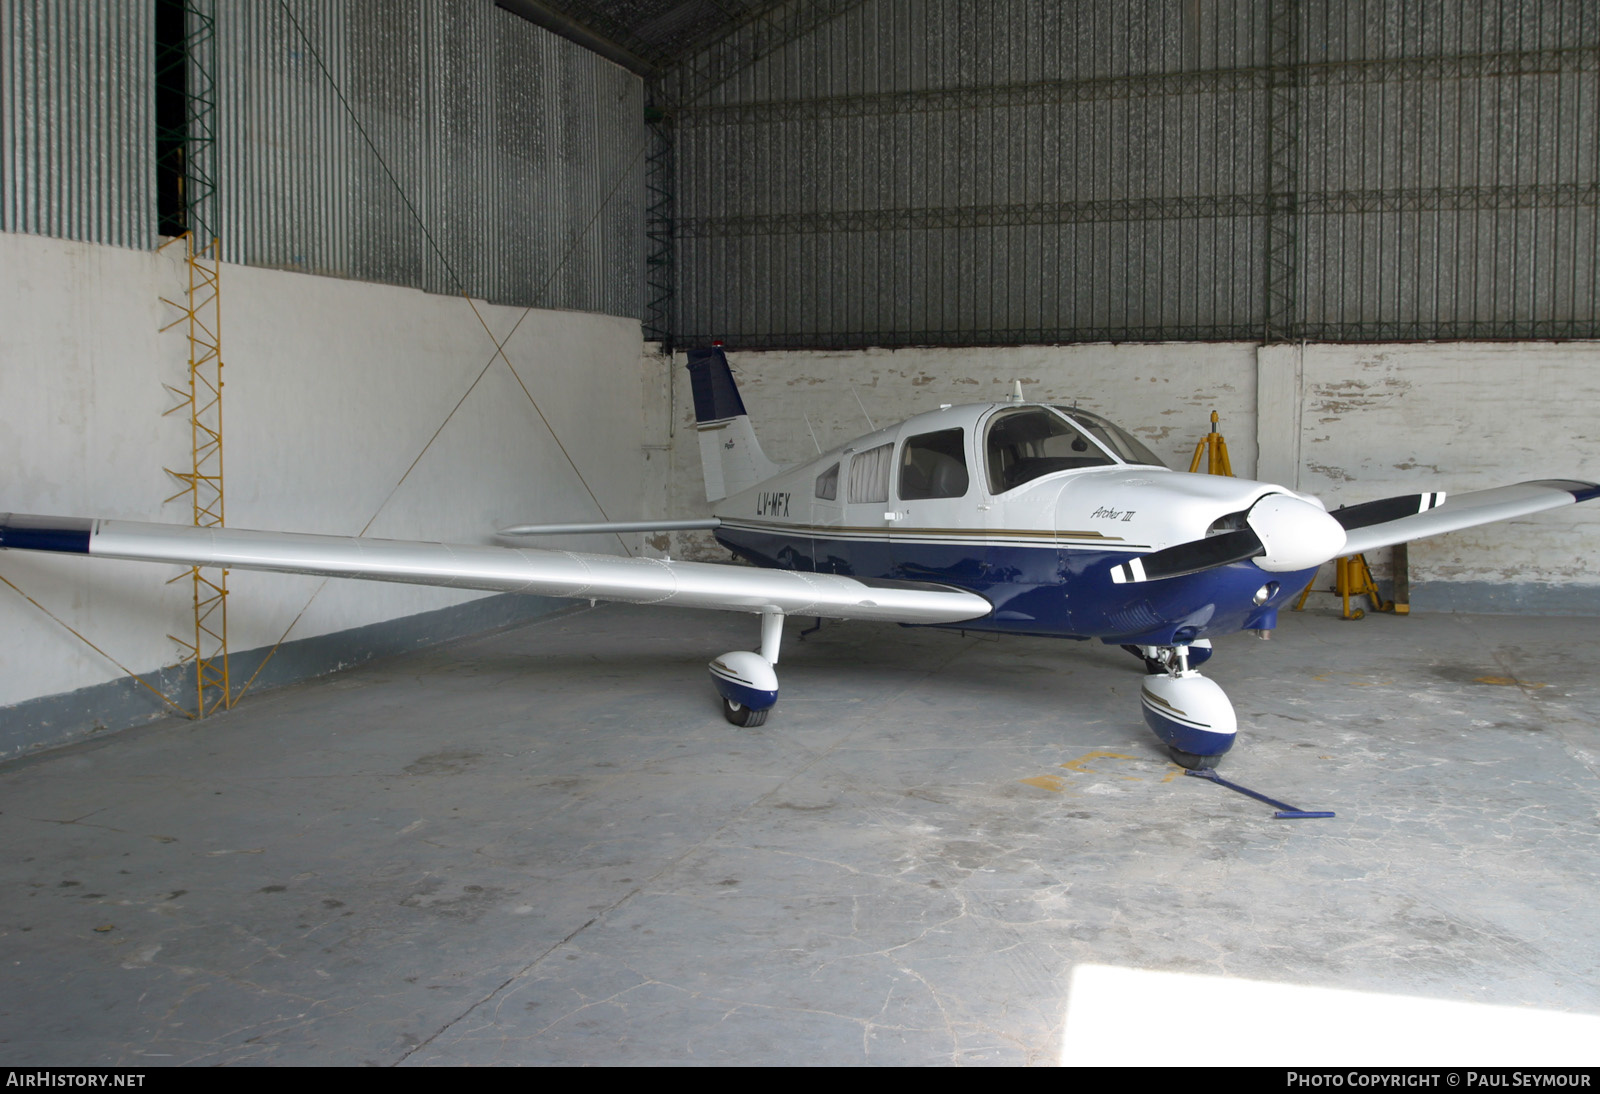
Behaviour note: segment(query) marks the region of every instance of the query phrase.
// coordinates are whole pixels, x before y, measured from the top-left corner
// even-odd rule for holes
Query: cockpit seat
[[[909,500],[963,497],[967,493],[969,481],[968,473],[963,461],[947,454],[924,449],[915,452],[910,463],[902,469],[901,486],[901,498]]]

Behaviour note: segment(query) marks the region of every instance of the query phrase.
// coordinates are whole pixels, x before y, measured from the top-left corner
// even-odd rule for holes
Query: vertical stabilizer
[[[781,469],[764,455],[743,404],[722,348],[689,350],[687,367],[690,373],[707,499],[713,501],[735,494],[771,477]]]

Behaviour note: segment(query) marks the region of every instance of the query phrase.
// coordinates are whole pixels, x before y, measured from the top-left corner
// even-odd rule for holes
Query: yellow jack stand
[[[1206,473],[1215,475],[1234,476],[1225,440],[1217,430],[1218,413],[1214,410],[1211,414],[1211,430],[1197,445],[1189,470],[1191,474],[1199,470],[1203,455],[1206,462]]]
[[[1397,610],[1394,602],[1382,600],[1370,569],[1363,555],[1335,558],[1335,586],[1331,591],[1342,598],[1342,618],[1348,620],[1359,620],[1366,614],[1364,610],[1351,607],[1351,597],[1368,596],[1372,610],[1382,612],[1393,612]],[[1293,610],[1301,611],[1315,584],[1314,579],[1302,593]]]

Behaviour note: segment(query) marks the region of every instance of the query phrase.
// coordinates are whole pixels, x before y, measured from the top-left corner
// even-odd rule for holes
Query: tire
[[[722,702],[723,712],[727,721],[737,726],[748,728],[758,727],[764,724],[768,715],[770,708],[757,711],[731,700],[724,698]]]
[[[1193,770],[1204,768],[1215,768],[1222,758],[1220,755],[1208,756],[1202,756],[1194,754],[1169,746],[1168,751],[1173,762],[1186,769]]]

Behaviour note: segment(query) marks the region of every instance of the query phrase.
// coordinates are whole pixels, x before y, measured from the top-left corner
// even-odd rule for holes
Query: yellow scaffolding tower
[[[182,314],[161,331],[186,323],[190,349],[187,388],[164,385],[179,401],[166,414],[187,410],[191,427],[192,466],[185,470],[165,469],[185,486],[167,502],[190,496],[195,527],[221,527],[225,524],[222,433],[222,368],[220,320],[220,241],[214,238],[198,251],[192,233],[187,232],[164,244],[183,241],[189,288],[184,303],[162,298]],[[194,566],[190,571],[194,611],[193,639],[168,635],[184,649],[184,659],[195,663],[197,718],[231,706],[232,696],[227,647],[226,568],[213,578]]]

